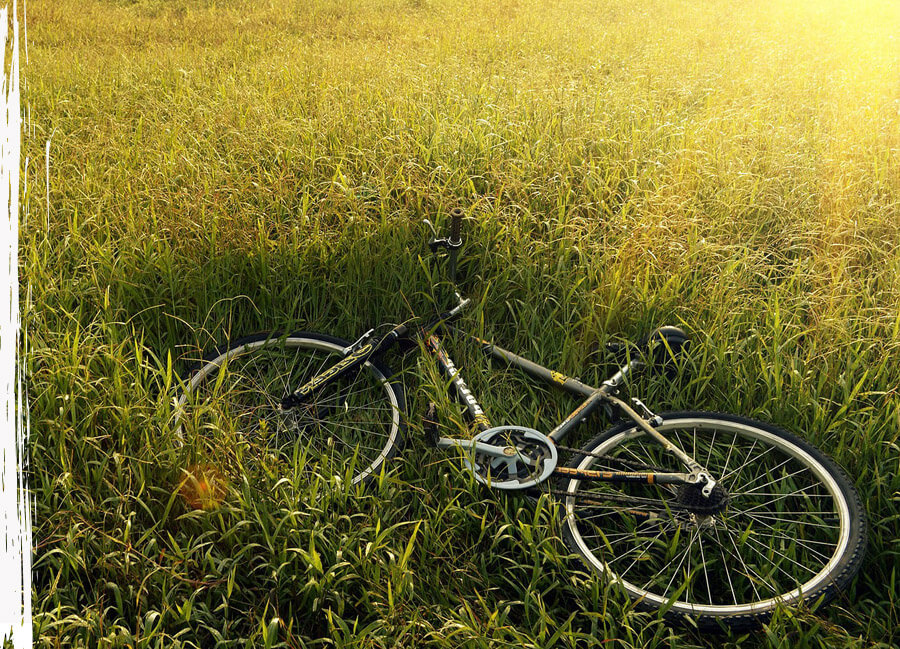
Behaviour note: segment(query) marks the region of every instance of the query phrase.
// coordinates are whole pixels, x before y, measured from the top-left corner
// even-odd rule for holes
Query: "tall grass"
[[[30,479],[35,496],[34,611],[38,647],[418,646],[888,646],[897,645],[900,464],[900,252],[900,10],[891,2],[649,2],[399,0],[238,2],[231,0],[34,0],[28,3],[27,122],[28,187],[21,245],[32,427]],[[197,351],[253,330],[304,328],[352,338],[372,325],[427,313],[447,295],[446,284],[432,292],[420,218],[439,220],[452,205],[468,209],[462,287],[479,304],[464,326],[585,381],[599,381],[611,367],[601,344],[679,322],[695,339],[686,371],[673,383],[647,377],[634,387],[653,409],[713,408],[773,420],[825,449],[854,476],[871,517],[870,551],[863,572],[844,598],[819,611],[782,610],[762,634],[713,638],[663,624],[567,558],[551,508],[487,494],[452,459],[427,450],[418,438],[417,415],[440,393],[431,367],[422,361],[399,369],[410,391],[410,450],[372,491],[351,490],[325,475],[310,485],[276,474],[232,479],[224,502],[216,511],[192,511],[176,494],[187,457],[171,432],[171,400]],[[563,397],[519,384],[499,367],[461,351],[467,378],[495,422],[548,428],[570,404]],[[51,138],[49,206],[39,163]]]

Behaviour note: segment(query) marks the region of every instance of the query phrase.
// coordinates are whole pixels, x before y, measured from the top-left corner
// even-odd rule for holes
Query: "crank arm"
[[[514,457],[526,464],[532,465],[537,464],[535,460],[522,454],[513,446],[508,446],[502,447],[472,440],[459,439],[442,437],[437,440],[437,448],[462,448],[480,454],[486,455],[490,457],[508,459]]]

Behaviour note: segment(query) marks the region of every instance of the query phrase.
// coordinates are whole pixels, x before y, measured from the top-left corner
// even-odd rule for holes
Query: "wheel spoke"
[[[776,601],[800,590],[807,601],[830,593],[825,590],[838,548],[838,540],[849,522],[835,510],[846,506],[845,485],[818,453],[788,434],[766,426],[755,427],[749,420],[702,413],[664,417],[659,432],[691,454],[718,480],[718,495],[705,502],[694,485],[677,485],[667,489],[630,483],[615,486],[572,478],[567,489],[601,503],[570,523],[566,530],[572,537],[573,548],[592,566],[617,576],[632,597],[659,607],[678,592],[673,611],[696,614],[696,606],[709,607],[721,619],[761,616],[771,611]],[[580,470],[612,464],[591,455],[620,457],[660,467],[671,461],[661,448],[649,442],[649,437],[630,424],[611,430],[587,446],[572,466]],[[654,510],[659,516],[642,522],[628,515],[628,510]],[[646,499],[647,489],[655,489],[654,499]],[[617,499],[603,504],[605,496]],[[858,557],[851,569],[858,569]]]
[[[703,546],[702,537],[698,538],[700,552],[701,556],[701,566],[703,570],[704,577],[707,589],[709,603],[712,604],[713,600],[712,592],[709,580],[709,577],[707,569],[707,565]]]
[[[660,530],[643,548],[648,548],[652,547],[653,543],[661,537],[665,530]],[[640,559],[640,555],[634,559],[629,566],[622,571],[620,577],[624,578],[624,577],[639,560]],[[616,556],[616,559],[621,559],[623,558],[638,548],[636,546],[624,554]]]
[[[713,450],[715,446],[715,439],[717,431],[714,430],[712,437],[709,443],[709,449],[706,460],[704,466],[709,466],[711,461],[712,455]],[[696,428],[694,432],[695,436],[695,447],[696,445]],[[726,467],[727,465],[727,459],[726,461]]]
[[[731,572],[728,567],[729,563],[725,555],[725,550],[719,535],[718,527],[713,527],[714,532],[716,537],[716,541],[719,548],[719,552],[722,558],[722,564],[732,597],[734,605],[738,605],[738,600],[731,577]],[[711,599],[710,603],[713,603]]]
[[[772,531],[767,533],[775,538],[783,540],[801,547],[811,554],[815,555],[826,563],[830,560],[829,556],[824,554],[819,550],[809,545],[811,543],[817,543],[823,545],[827,545],[836,548],[836,544],[823,542],[809,541],[802,541],[796,538],[779,533],[775,528],[771,528],[776,531]]]
[[[750,514],[739,510],[735,515],[741,515],[749,517],[749,518],[771,520],[797,525],[798,521],[796,518],[794,519],[785,518],[759,513]],[[803,526],[831,530],[838,530],[840,526],[833,526],[823,525],[807,521],[803,521]],[[797,516],[804,515],[809,515],[810,512],[792,511],[786,512],[778,512],[788,515],[793,515]],[[729,515],[729,519],[734,517]]]
[[[818,487],[820,485],[814,484],[801,489],[785,494],[776,494],[776,497],[766,502],[757,505],[748,509],[742,510],[744,513],[748,513],[764,507],[770,506],[773,502],[779,502],[787,498],[803,493],[805,498],[816,497],[831,497],[824,495],[810,495],[804,493],[806,490]]]
[[[310,398],[307,404],[285,411],[280,408],[281,400],[292,391],[335,364],[345,356],[344,346],[314,338],[293,338],[289,337],[237,345],[201,372],[192,384],[185,405],[195,409],[196,434],[211,434],[208,445],[222,447],[215,437],[221,430],[239,434],[250,444],[268,447],[267,458],[274,452],[277,462],[292,462],[294,454],[292,450],[299,443],[305,446],[304,456],[310,465],[321,459],[327,460],[336,471],[355,462],[355,482],[385,458],[398,438],[397,405],[392,388],[375,365],[366,361],[355,374],[338,379]]]
[[[756,599],[759,600],[760,596],[753,578],[756,577],[760,583],[768,585],[767,581],[761,577],[747,565],[739,549],[738,548],[734,538],[727,526],[724,531],[728,537],[734,550],[734,556],[739,560],[745,571],[745,576],[750,584]]]
[[[776,482],[786,480],[795,475],[808,470],[808,467],[803,467],[794,473],[784,476],[780,476],[749,491],[742,492],[742,495],[752,493],[771,484],[775,484]],[[764,477],[780,468],[792,460],[792,458],[787,458],[782,462],[768,470],[748,483],[742,485],[742,489],[745,489]]]
[[[683,554],[681,555],[681,559],[673,572],[671,577],[665,588],[662,592],[662,596],[665,597],[679,572],[685,560],[689,555],[697,536],[699,535],[699,529],[692,534],[692,535]],[[664,568],[671,564],[674,560],[674,559],[670,562]]]

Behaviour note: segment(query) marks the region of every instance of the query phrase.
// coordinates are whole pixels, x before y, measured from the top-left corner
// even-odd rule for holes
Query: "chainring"
[[[504,490],[528,489],[542,482],[552,474],[557,464],[558,456],[556,446],[550,438],[536,430],[518,426],[502,426],[491,428],[476,435],[474,441],[509,449],[508,454],[502,457],[494,457],[476,452],[473,460],[466,460],[466,467],[472,471],[478,481],[493,488]]]

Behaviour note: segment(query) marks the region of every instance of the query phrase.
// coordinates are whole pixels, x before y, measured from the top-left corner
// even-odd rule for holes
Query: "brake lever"
[[[435,226],[427,219],[423,219],[423,223],[427,225],[431,231],[433,236],[428,242],[428,245],[432,253],[436,253],[441,248],[446,248],[452,250],[454,250],[461,247],[462,241],[455,243],[448,238],[438,238]]]

